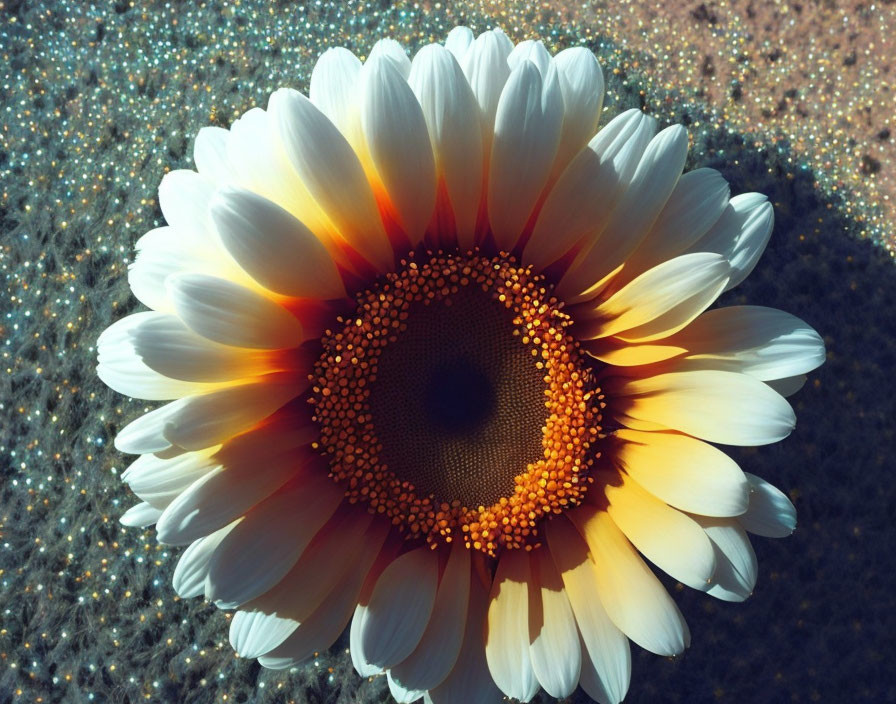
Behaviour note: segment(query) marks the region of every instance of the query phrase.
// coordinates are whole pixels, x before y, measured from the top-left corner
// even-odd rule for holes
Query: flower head
[[[385,674],[399,702],[499,701],[502,694],[527,702],[541,688],[565,698],[579,685],[598,702],[620,702],[629,686],[629,640],[662,655],[678,654],[690,641],[683,617],[641,556],[677,580],[720,599],[740,601],[753,591],[757,563],[746,534],[787,535],[795,526],[794,508],[781,492],[741,468],[712,444],[760,445],[786,438],[795,422],[786,398],[824,358],[823,342],[809,326],[784,312],[753,306],[708,309],[721,293],[739,284],[754,267],[772,231],[772,207],[761,194],[730,195],[725,179],[709,168],[684,173],[687,132],[630,109],[597,130],[603,99],[602,71],[590,51],[572,47],[552,57],[539,41],[512,42],[498,29],[478,36],[457,27],[445,43],[423,47],[411,61],[396,41],[380,40],[364,64],[345,48],[326,51],[313,70],[309,96],[283,88],[230,127],[201,129],[194,150],[197,171],[173,171],[163,179],[158,195],[167,226],[143,235],[128,279],[136,297],[151,309],[117,321],[100,338],[98,374],[114,389],[134,397],[171,402],[130,423],[115,439],[119,450],[140,455],[123,476],[142,501],[121,519],[128,525],[156,525],[160,542],[188,546],[177,565],[173,586],[183,597],[203,595],[235,613],[229,635],[235,650],[272,668],[288,667],[331,645],[350,622],[352,659],[360,675]]]

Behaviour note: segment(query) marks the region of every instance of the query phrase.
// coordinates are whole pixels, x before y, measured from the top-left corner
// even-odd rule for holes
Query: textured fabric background
[[[480,30],[499,23],[516,39],[537,35],[554,49],[584,42],[599,54],[608,80],[608,114],[639,104],[665,122],[684,121],[695,138],[688,167],[716,167],[731,181],[733,193],[754,190],[768,194],[776,209],[776,228],[768,251],[749,280],[722,301],[776,306],[802,317],[822,333],[829,348],[828,361],[793,400],[799,423],[792,436],[776,446],[733,452],[744,467],[787,491],[799,511],[799,527],[789,540],[754,539],[761,571],[755,595],[744,604],[725,604],[665,580],[689,621],[694,643],[682,657],[662,660],[635,647],[630,702],[799,702],[896,701],[892,670],[894,614],[894,400],[892,374],[896,365],[896,271],[885,247],[866,237],[874,205],[831,179],[818,149],[845,160],[862,134],[883,134],[888,125],[846,125],[841,143],[793,144],[770,128],[737,129],[742,121],[726,119],[732,93],[701,90],[699,82],[656,80],[654,71],[669,73],[668,54],[701,41],[738,45],[738,7],[719,21],[712,4],[689,8],[694,37],[628,31],[638,10],[628,6],[597,25],[593,13],[546,6],[356,3],[272,4],[41,3],[0,3],[0,110],[0,270],[5,284],[0,309],[0,702],[386,702],[384,679],[363,680],[354,675],[344,641],[302,668],[276,673],[235,657],[227,641],[228,615],[203,602],[177,599],[169,582],[181,550],[158,546],[153,532],[120,527],[118,517],[135,501],[118,477],[131,460],[111,447],[121,426],[155,405],[121,397],[101,384],[94,374],[96,337],[108,324],[138,307],[128,291],[125,272],[136,237],[162,222],[154,190],[166,169],[191,167],[192,137],[205,124],[226,124],[283,84],[306,90],[313,59],[328,45],[346,44],[362,55],[384,33],[416,47],[463,21]],[[754,56],[746,57],[757,76],[768,71],[799,86],[800,78]],[[759,80],[734,101],[765,101],[773,80]],[[830,114],[817,110],[796,123],[823,135]],[[877,171],[894,165],[876,152]]]

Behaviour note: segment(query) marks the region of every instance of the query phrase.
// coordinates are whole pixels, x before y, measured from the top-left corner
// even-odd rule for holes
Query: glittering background
[[[102,328],[136,307],[124,277],[136,237],[162,222],[154,192],[166,169],[189,167],[193,134],[204,124],[227,124],[282,84],[306,89],[314,56],[335,43],[365,54],[377,36],[390,33],[414,48],[463,21],[480,30],[500,23],[514,38],[541,37],[554,49],[584,42],[599,54],[609,81],[608,114],[639,104],[665,122],[682,121],[694,137],[690,165],[720,168],[737,191],[767,192],[776,208],[776,234],[757,271],[725,301],[772,305],[800,315],[823,333],[830,360],[794,399],[799,425],[793,436],[777,446],[736,452],[743,466],[787,490],[799,510],[800,527],[787,541],[755,540],[761,571],[755,596],[744,604],[726,604],[667,582],[689,620],[694,645],[679,659],[660,659],[635,648],[630,702],[733,702],[896,701],[886,637],[892,637],[896,599],[890,584],[896,548],[892,529],[894,418],[891,372],[896,366],[896,271],[893,266],[895,95],[889,84],[896,17],[889,2],[743,2],[593,5],[428,3],[238,3],[91,3],[70,1],[53,4],[0,2],[0,272],[5,282],[0,316],[0,702],[387,702],[383,679],[362,680],[353,673],[343,642],[302,669],[275,673],[234,657],[227,641],[228,615],[198,600],[180,601],[169,582],[180,551],[159,547],[152,532],[121,528],[116,519],[134,501],[118,478],[129,461],[110,445],[117,430],[150,407],[113,394],[94,377],[95,340]]]

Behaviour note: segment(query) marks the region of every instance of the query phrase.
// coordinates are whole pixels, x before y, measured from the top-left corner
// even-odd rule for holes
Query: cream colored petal
[[[572,249],[589,238],[597,237],[603,229],[621,194],[628,187],[631,176],[655,129],[655,121],[638,110],[630,110],[614,118],[576,155],[551,189],[539,214],[533,231],[523,251],[523,261],[543,268],[565,255]]]
[[[333,47],[326,50],[319,58],[312,72],[310,83],[309,98],[330,120],[351,143],[357,139],[359,117],[357,93],[362,62],[350,51],[342,47]]]
[[[236,604],[243,604],[267,592],[291,571],[323,525],[333,514],[341,499],[340,492],[333,492],[304,477],[291,482],[251,509],[235,529],[227,536],[211,559],[206,584],[206,595],[210,600]],[[276,522],[277,530],[271,530],[272,521]]]
[[[701,168],[683,174],[676,185],[650,231],[638,247],[627,259],[623,270],[614,280],[613,285],[621,287],[644,272],[665,261],[681,255],[718,221],[728,204],[730,189],[727,182],[717,170],[706,168]]]
[[[756,193],[746,193],[732,198],[728,206],[718,221],[708,233],[690,247],[690,251],[707,251],[720,253],[730,262],[733,272],[726,290],[733,288],[745,279],[757,264],[770,238],[774,222],[773,208],[764,195]]]
[[[631,657],[628,639],[612,622],[597,595],[598,585],[597,568],[582,537],[566,518],[555,518],[546,525],[546,536],[553,560],[560,574],[576,620],[583,644],[580,684],[588,695],[599,702],[616,704],[622,701],[628,689],[631,675]]]
[[[391,38],[384,38],[377,41],[372,48],[367,60],[367,64],[378,59],[384,59],[388,60],[405,80],[407,79],[411,68],[411,62],[405,50],[399,42]]]
[[[679,125],[673,125],[658,133],[646,148],[628,187],[621,196],[605,227],[585,252],[571,266],[557,287],[557,293],[572,303],[587,298],[600,290],[606,278],[621,266],[649,232],[680,178],[687,154],[688,138],[685,129]]]
[[[358,573],[370,559],[365,553],[372,552],[375,556],[385,537],[387,526],[379,520],[375,534],[369,533],[374,518],[365,511],[341,510],[322,528],[289,571],[274,583],[270,590],[243,605],[234,617],[230,631],[230,639],[234,649],[244,657],[258,657],[272,652],[282,644],[321,608],[327,597],[337,590],[341,582],[357,580]],[[374,538],[369,546],[364,542],[367,537]]]
[[[619,443],[614,445],[612,455],[614,462],[639,484],[652,494],[669,505],[684,511],[709,516],[735,516],[743,513],[747,508],[749,497],[749,486],[744,474],[733,460],[713,446],[686,435],[670,432],[644,432],[628,429],[620,429],[614,434]]]
[[[694,516],[694,520],[702,526],[713,545],[716,555],[717,568],[706,592],[720,600],[737,602],[745,600],[751,595],[756,582],[758,571],[757,559],[747,535],[736,519],[728,518],[714,518],[702,516]]]
[[[302,471],[305,464],[312,463],[314,459],[295,451],[272,453],[259,452],[238,459],[226,448],[215,457],[221,466],[195,482],[167,507],[157,527],[159,541],[166,544],[179,545],[188,544],[205,536],[234,521],[282,487],[292,478]],[[337,497],[322,480],[312,485],[323,493],[322,503],[329,501],[334,511]]]
[[[425,692],[438,686],[448,675],[455,664],[461,649],[468,612],[471,566],[469,549],[458,539],[452,544],[449,557],[439,584],[431,618],[418,645],[409,657],[392,667],[389,673],[390,689],[405,695],[399,701],[414,701]],[[410,700],[411,693],[419,693]]]
[[[172,583],[176,593],[182,598],[191,598],[203,595],[210,560],[216,549],[238,522],[235,521],[205,537],[193,542],[182,554],[175,568],[172,579]]]
[[[616,524],[642,554],[673,578],[693,588],[704,590],[715,570],[715,554],[709,540],[700,526],[685,514],[670,507],[645,490],[625,474],[612,476],[604,488],[604,493],[609,503],[607,512]]]
[[[422,106],[435,156],[437,169],[445,184],[455,219],[459,244],[462,249],[471,248],[474,244],[475,230],[482,188],[483,153],[479,111],[476,99],[460,67],[449,51],[436,45],[430,45],[420,50],[413,61],[409,82]]]
[[[737,519],[747,531],[764,537],[779,538],[789,536],[796,529],[796,509],[784,493],[758,476],[744,472],[751,486],[749,506],[746,512]]]
[[[468,49],[462,67],[479,105],[483,132],[483,146],[487,155],[490,149],[498,104],[505,84],[510,74],[507,58],[514,46],[499,28],[480,34]]]
[[[128,484],[131,490],[142,500],[159,509],[164,509],[179,495],[193,483],[213,470],[218,465],[210,457],[210,451],[189,452],[170,459],[162,459],[151,454],[143,455],[130,465],[122,477]]]
[[[821,365],[825,359],[825,345],[819,334],[799,318],[779,310],[758,306],[731,306],[706,312],[686,328],[664,342],[686,347],[690,351],[687,356],[670,364],[670,369],[714,368],[745,373],[765,381],[801,375]]]
[[[345,629],[356,606],[362,586],[379,552],[389,526],[382,521],[374,521],[359,542],[363,547],[356,564],[352,564],[344,578],[338,580],[332,589],[312,614],[298,624],[297,628],[276,648],[259,657],[259,663],[266,668],[283,669],[294,666],[331,646]]]
[[[553,168],[556,177],[597,132],[598,125],[604,94],[604,79],[600,65],[592,52],[584,47],[571,47],[558,53],[553,60],[557,70],[564,103],[564,112],[562,132]]]
[[[793,377],[788,377],[781,379],[770,380],[766,381],[769,386],[785,398],[795,394],[803,388],[807,380],[807,375],[798,375]]]
[[[458,63],[462,62],[474,39],[471,29],[465,26],[456,26],[448,34],[445,43],[445,48],[452,53]]]
[[[414,245],[421,241],[433,214],[436,196],[436,180],[435,163],[426,122],[421,106],[406,80],[391,61],[370,59],[364,66],[361,76],[361,126],[372,161],[397,216],[399,223]]]
[[[321,299],[333,299],[346,297],[344,285],[334,261],[321,241],[300,221],[275,203],[245,189],[229,188],[218,191],[210,206],[211,216],[225,248],[241,267],[259,283],[271,291],[290,296]]]
[[[639,366],[661,362],[684,355],[688,350],[680,346],[669,344],[669,340],[665,339],[654,343],[630,343],[611,337],[581,342],[583,349],[590,355],[611,366],[622,367]]]
[[[380,576],[369,602],[355,617],[361,619],[358,631],[362,649],[368,662],[381,668],[386,669],[406,659],[420,642],[432,613],[438,582],[438,555],[427,547],[420,547],[399,557]]]
[[[168,277],[166,281],[168,292],[178,315],[190,329],[212,341],[227,345],[263,349],[291,348],[299,345],[303,338],[301,324],[292,314],[272,300],[256,292],[221,278],[200,274],[176,274]]]
[[[168,422],[183,406],[187,399],[179,399],[160,407],[137,418],[124,427],[116,436],[114,442],[115,448],[122,452],[130,454],[139,454],[154,453],[169,449],[173,445],[163,434],[165,426]]]
[[[121,524],[129,527],[146,528],[156,523],[162,511],[145,502],[142,502],[128,509],[119,519]]]
[[[753,446],[776,442],[789,435],[795,424],[795,414],[785,399],[757,379],[743,374],[721,371],[694,371],[662,374],[640,379],[607,378],[602,386],[613,399],[613,412],[686,433],[716,443]]]
[[[660,655],[676,655],[689,645],[690,635],[681,613],[666,591],[607,513],[588,505],[583,505],[567,513],[585,539],[596,566],[596,592],[613,623],[632,640],[643,648]]]
[[[343,136],[328,118],[300,93],[289,89],[281,89],[272,94],[269,104],[270,113],[290,162],[307,190],[339,232],[344,240],[382,271],[390,271],[394,264],[394,256],[383,226],[372,191],[357,156]]]
[[[134,352],[145,365],[166,377],[192,382],[224,382],[262,374],[270,370],[271,362],[265,353],[218,344],[193,332],[179,319],[170,315],[148,313],[129,331]],[[190,387],[193,393],[213,387],[196,384]]]
[[[220,127],[208,126],[200,129],[195,139],[193,152],[194,160],[198,173],[215,185],[219,185],[232,178],[231,167],[227,155],[227,144],[229,137],[229,131]]]
[[[529,591],[529,616],[530,654],[533,670],[540,684],[549,695],[558,698],[567,697],[574,691],[578,683],[581,670],[582,653],[576,622],[564,584],[547,548],[543,546],[530,552],[532,579]]]
[[[427,704],[456,704],[460,702],[467,704],[500,704],[503,700],[502,693],[495,684],[487,666],[483,640],[483,625],[487,619],[488,597],[488,586],[483,584],[475,573],[471,574],[470,605],[467,617],[463,643],[456,664],[450,675],[437,687],[426,694],[423,701]]]
[[[580,334],[584,337],[605,337],[616,335],[626,340],[649,341],[667,336],[684,327],[706,309],[722,291],[729,278],[729,266],[723,257],[710,253],[694,253],[667,261],[642,274],[598,306]]]
[[[530,642],[529,621],[529,591],[532,578],[527,554],[521,550],[506,550],[500,557],[491,592],[485,636],[485,647],[488,666],[495,683],[507,696],[526,702],[532,699],[540,688],[533,669],[529,646]]]
[[[508,56],[507,62],[511,70],[511,72],[521,64],[528,61],[534,64],[544,78],[550,69],[552,61],[552,57],[545,47],[542,41],[538,40],[527,39],[516,44]]]
[[[129,396],[149,400],[170,400],[212,389],[211,385],[176,379],[147,364],[135,348],[134,341],[135,331],[160,316],[154,312],[144,312],[134,314],[115,322],[104,331],[97,340],[98,362],[97,373],[101,380],[116,391]]]
[[[273,413],[304,390],[309,382],[306,377],[289,372],[257,376],[250,382],[230,386],[203,394],[182,399],[182,405],[167,419],[163,432],[165,438],[173,444],[188,450],[200,450],[225,441],[234,436],[249,429]]]
[[[499,101],[496,113],[494,139],[491,148],[488,193],[488,210],[492,233],[499,248],[508,251],[513,249],[538,201],[539,196],[547,181],[559,142],[563,116],[563,102],[556,70],[552,67],[543,78],[532,61],[522,61],[510,74]]]

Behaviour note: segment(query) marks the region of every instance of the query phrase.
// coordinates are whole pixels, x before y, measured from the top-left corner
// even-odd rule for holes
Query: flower
[[[706,309],[752,271],[772,232],[772,206],[758,193],[735,196],[717,171],[703,168],[682,175],[688,138],[680,125],[657,132],[657,121],[635,109],[619,114],[598,132],[604,81],[595,56],[580,46],[552,55],[536,40],[514,45],[502,32],[456,28],[445,44],[423,47],[411,61],[396,41],[378,41],[364,64],[345,48],[326,51],[313,70],[309,97],[284,88],[226,129],[204,127],[195,142],[196,171],[173,171],[160,183],[159,200],[167,225],[141,237],[128,279],[135,296],[150,308],[113,324],[100,338],[98,374],[112,389],[137,398],[172,401],[128,424],[115,439],[119,451],[141,455],[123,475],[142,502],[123,515],[125,525],[156,525],[160,542],[187,546],[173,574],[181,597],[204,595],[222,608],[235,609],[229,636],[236,651],[274,669],[288,667],[331,645],[350,622],[352,662],[363,677],[385,672],[397,701],[490,702],[505,695],[528,702],[540,688],[565,698],[578,686],[599,702],[620,702],[630,683],[630,641],[661,655],[679,654],[690,640],[683,616],[640,555],[682,583],[730,602],[747,598],[756,580],[756,560],[746,533],[783,537],[795,528],[795,511],[783,493],[739,466],[711,443],[759,446],[786,438],[796,419],[786,399],[824,359],[823,342],[811,327],[782,311],[752,306]]]

